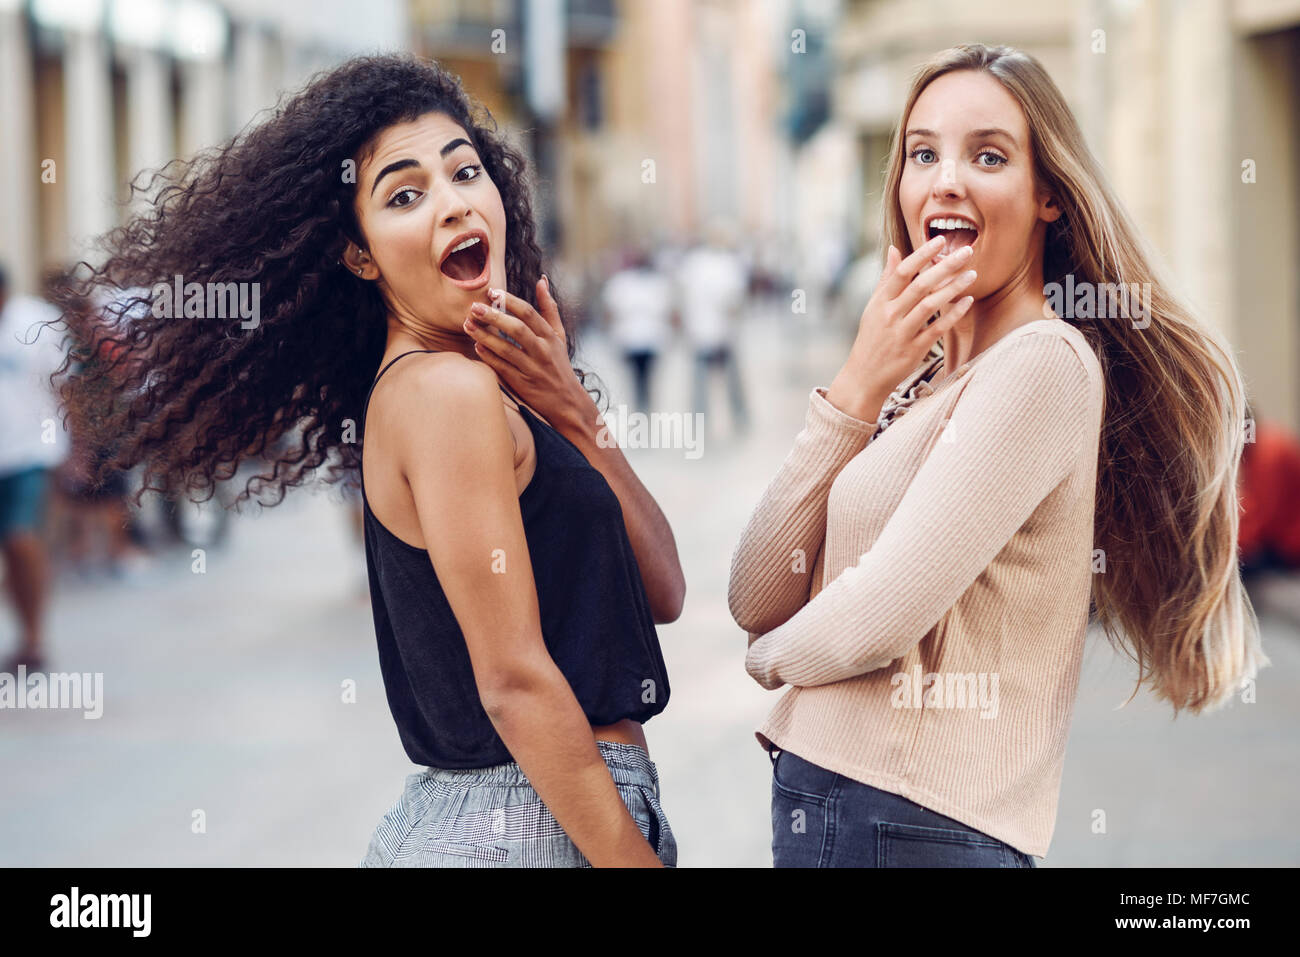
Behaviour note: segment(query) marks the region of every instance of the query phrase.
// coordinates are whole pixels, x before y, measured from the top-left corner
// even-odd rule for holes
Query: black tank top
[[[536,443],[536,471],[518,498],[537,592],[542,635],[546,648],[571,687],[590,724],[607,725],[629,717],[642,723],[666,708],[670,689],[651,611],[617,496],[603,477],[574,445],[516,401]],[[390,708],[407,755],[415,764],[445,768],[481,768],[514,761],[481,705],[464,637],[436,575],[429,553],[397,538],[370,510],[362,476],[365,552],[381,671]],[[370,397],[380,377],[407,352],[394,358],[375,377],[362,412],[362,437]]]

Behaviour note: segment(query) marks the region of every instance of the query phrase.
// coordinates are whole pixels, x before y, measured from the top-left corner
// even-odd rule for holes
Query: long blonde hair
[[[1239,569],[1237,475],[1244,442],[1245,394],[1240,372],[1226,342],[1179,301],[1153,264],[1155,259],[1108,183],[1059,90],[1036,58],[1008,47],[966,43],[938,54],[916,72],[894,137],[885,187],[884,239],[907,255],[912,249],[899,201],[906,122],[920,93],[936,78],[956,70],[988,72],[1018,101],[1028,123],[1036,183],[1054,195],[1064,214],[1048,226],[1044,255],[1044,283],[1090,283],[1092,289],[1150,289],[1148,325],[1090,319],[1073,322],[1097,354],[1105,379],[1105,412],[1099,450],[1094,547],[1102,549],[1106,570],[1093,576],[1092,604],[1110,642],[1139,665],[1135,693],[1148,683],[1157,697],[1195,713],[1223,706],[1269,661],[1260,648],[1258,622],[1243,586]]]

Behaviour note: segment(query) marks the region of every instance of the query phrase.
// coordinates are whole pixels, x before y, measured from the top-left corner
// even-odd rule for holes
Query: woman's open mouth
[[[940,257],[948,255],[965,246],[973,246],[978,236],[978,229],[972,221],[963,217],[934,217],[926,224],[926,237],[927,241],[939,235],[945,236],[945,245],[938,255]]]
[[[487,284],[490,278],[489,252],[487,237],[481,230],[475,230],[455,238],[445,251],[439,268],[441,272],[456,285],[466,289],[477,289]]]

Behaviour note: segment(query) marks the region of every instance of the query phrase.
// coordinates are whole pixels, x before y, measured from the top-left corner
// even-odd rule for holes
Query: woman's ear
[[[366,274],[372,265],[369,255],[358,248],[355,243],[349,241],[341,257],[340,262],[353,273],[362,278],[371,278]]]
[[[1054,222],[1063,215],[1063,210],[1057,202],[1055,198],[1049,194],[1044,194],[1042,199],[1040,199],[1039,214],[1039,218],[1047,223]]]

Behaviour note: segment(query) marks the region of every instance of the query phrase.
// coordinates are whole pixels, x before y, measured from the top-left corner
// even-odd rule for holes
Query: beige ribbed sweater
[[[746,670],[766,689],[790,685],[756,737],[848,778],[894,793],[995,837],[1030,855],[1045,856],[1053,833],[1066,740],[1077,688],[1089,610],[1097,460],[1104,396],[1101,366],[1081,333],[1062,319],[1032,321],[1011,331],[931,389],[921,368],[900,386],[901,408],[886,429],[854,418],[830,405],[821,387],[811,392],[805,426],[747,525],[732,560],[728,603],[735,621],[751,635]]]

